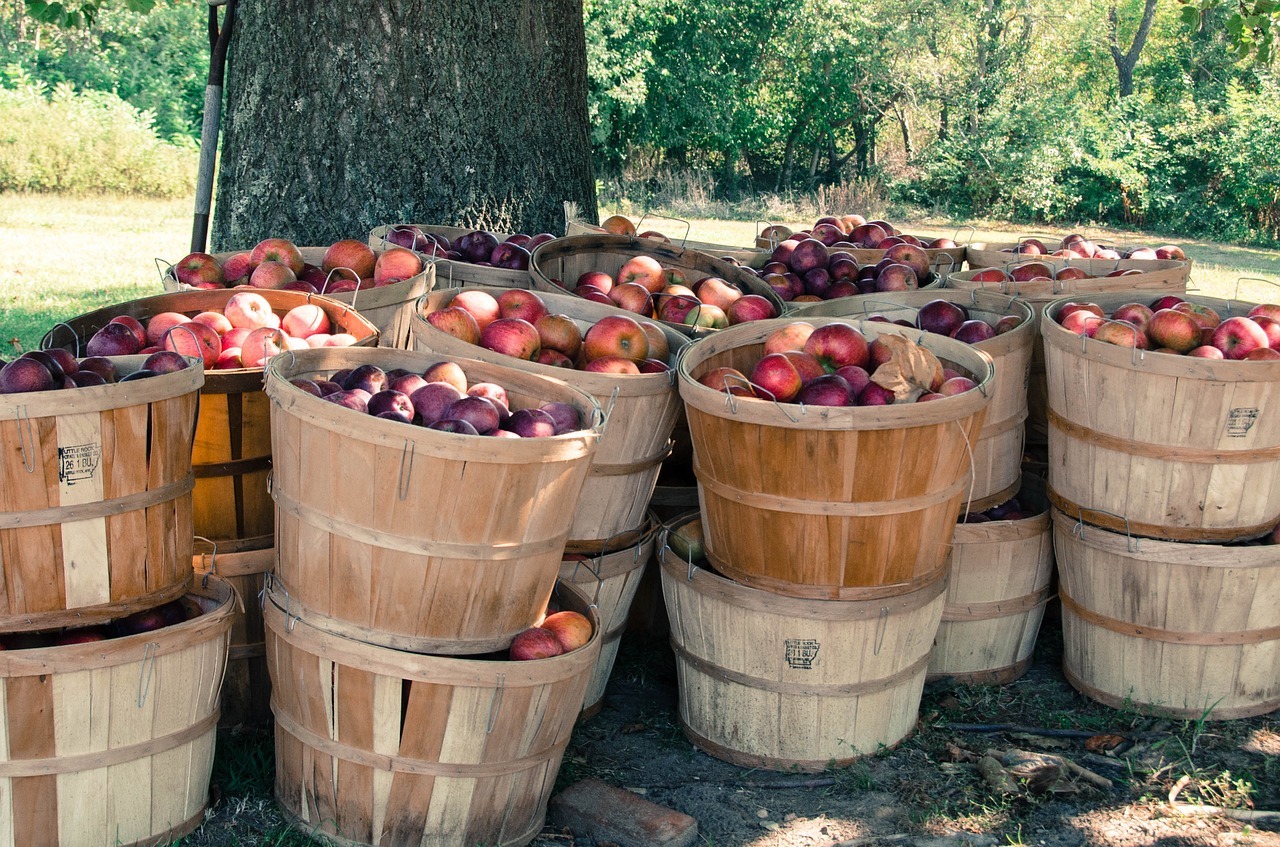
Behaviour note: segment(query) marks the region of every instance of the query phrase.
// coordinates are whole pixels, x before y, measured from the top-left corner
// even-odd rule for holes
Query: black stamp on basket
[[[1246,437],[1249,431],[1257,421],[1259,414],[1259,408],[1233,408],[1228,411],[1227,424],[1227,433],[1229,437],[1237,438]]]
[[[100,444],[93,443],[64,447],[59,447],[57,453],[58,457],[59,481],[68,485],[73,485],[77,482],[91,479],[97,471],[100,462],[102,449]]]
[[[820,648],[820,642],[815,639],[785,639],[785,660],[792,669],[811,669]]]

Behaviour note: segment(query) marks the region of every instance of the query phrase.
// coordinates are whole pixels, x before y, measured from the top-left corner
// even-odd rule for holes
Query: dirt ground
[[[1280,845],[1280,812],[1244,820],[1252,810],[1280,810],[1280,712],[1253,719],[1209,723],[1159,719],[1097,705],[1074,691],[1061,673],[1061,622],[1051,608],[1041,632],[1033,664],[1024,677],[1003,687],[961,686],[944,681],[926,684],[916,731],[897,748],[842,769],[807,775],[750,770],[727,764],[693,748],[680,729],[675,661],[667,642],[646,632],[627,632],[601,713],[577,726],[556,789],[589,775],[638,792],[653,802],[689,814],[698,821],[699,844],[762,847],[826,847],[888,844],[926,847],[1020,844],[1071,847],[1078,845],[1189,847],[1193,845]],[[1058,756],[1088,771],[1092,777],[1053,768],[1003,794],[981,775],[978,761],[988,750],[1018,750]],[[548,825],[533,843],[537,847],[605,847],[586,837]],[[1225,814],[1207,814],[1190,806],[1236,807]],[[1182,781],[1172,804],[1169,792]],[[1119,736],[1099,744],[1101,735]]]

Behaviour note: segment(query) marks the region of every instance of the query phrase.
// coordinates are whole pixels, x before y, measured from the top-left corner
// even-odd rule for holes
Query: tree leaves
[[[25,0],[27,10],[31,17],[43,23],[63,28],[71,29],[92,25],[105,2],[84,2],[74,5],[44,0]],[[123,6],[131,11],[142,13],[150,12],[156,6],[156,0],[123,0]]]
[[[1234,9],[1229,12],[1225,21],[1225,28],[1229,37],[1228,51],[1233,58],[1243,60],[1253,57],[1258,65],[1270,65],[1274,56],[1274,30],[1280,26],[1280,0],[1236,0]],[[1178,0],[1184,5],[1180,12],[1182,21],[1188,26],[1198,29],[1203,26],[1205,14],[1209,11],[1226,5],[1226,0]]]

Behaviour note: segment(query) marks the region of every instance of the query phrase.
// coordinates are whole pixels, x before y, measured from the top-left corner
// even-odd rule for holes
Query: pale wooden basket
[[[719,365],[749,372],[770,333],[792,322],[785,318],[733,326],[687,348],[680,361],[679,378],[693,443],[708,557],[715,569],[738,582],[780,594],[817,599],[866,599],[913,592],[943,575],[955,522],[972,487],[972,447],[981,431],[995,369],[989,355],[949,338],[880,322],[850,321],[870,339],[886,334],[909,337],[972,376],[981,389],[929,402],[869,407],[818,407],[731,396],[698,383],[698,376]],[[813,317],[808,321],[818,326],[841,321],[837,318]]]
[[[1148,302],[1166,294],[1182,295],[1186,291],[1191,263],[1170,260],[1113,262],[1109,261],[1024,257],[1013,265],[1041,259],[1056,270],[1069,265],[1082,267],[1089,272],[1107,272],[1119,265],[1121,269],[1134,268],[1143,272],[1135,275],[1078,280],[1060,280],[1033,282],[1014,282],[1011,278],[1001,283],[975,281],[972,277],[980,267],[1008,267],[1002,264],[974,266],[971,261],[970,270],[949,274],[945,287],[966,291],[987,291],[1017,297],[1029,303],[1035,313],[1035,334],[1027,392],[1028,413],[1027,432],[1032,443],[1045,444],[1048,438],[1047,408],[1048,404],[1043,344],[1039,333],[1046,304],[1066,296],[1089,299],[1110,293],[1127,292],[1131,299]]]
[[[215,541],[223,553],[261,550],[273,546],[273,508],[267,484],[271,466],[269,403],[262,390],[263,368],[207,371],[200,392],[200,411],[189,455],[196,479],[192,507],[194,534]],[[377,345],[378,331],[374,325],[349,307],[328,298],[292,291],[243,288],[191,290],[148,297],[109,306],[60,323],[44,336],[42,347],[64,347],[78,354],[90,337],[114,317],[126,315],[143,321],[162,312],[178,312],[190,317],[207,310],[222,310],[236,291],[249,290],[264,296],[275,313],[282,316],[296,306],[313,303],[321,307],[340,330],[354,336],[361,347]]]
[[[1043,329],[1048,382],[1049,496],[1053,504],[1071,516],[1116,531],[1177,541],[1229,541],[1260,536],[1280,522],[1280,361],[1225,361],[1135,350],[1077,336],[1054,320],[1065,300],[1046,307]],[[1252,304],[1189,295],[1188,300],[1214,308],[1222,317],[1246,314]],[[1091,299],[1108,313],[1129,300],[1129,294],[1112,294]]]
[[[675,237],[669,233],[663,232],[669,240],[649,239],[661,244],[671,244],[678,247],[691,249],[720,258],[731,258],[750,268],[759,269],[768,261],[771,253],[770,249],[753,249],[687,239],[689,226],[687,222],[663,218],[685,224],[684,237]],[[582,221],[570,219],[566,221],[565,235],[569,237],[582,235],[611,234],[603,228]],[[641,219],[641,226],[637,227],[638,232],[648,231],[650,227],[642,225],[645,221],[654,219],[647,216]]]
[[[105,621],[181,597],[190,582],[193,478],[191,448],[204,371],[194,359],[187,369],[138,381],[4,396],[0,416],[0,540],[0,631],[30,631]],[[122,375],[139,369],[146,356],[116,357]]]
[[[265,659],[264,628],[260,597],[264,589],[267,576],[275,568],[276,552],[274,546],[258,550],[224,553],[216,546],[197,538],[196,555],[193,561],[197,580],[202,580],[205,574],[216,575],[229,583],[240,597],[248,599],[233,611],[231,619],[231,638],[220,703],[220,725],[225,727],[246,726],[264,726],[270,722],[270,681]]]
[[[354,309],[377,329],[378,335],[375,343],[381,346],[403,349],[407,347],[409,324],[414,304],[419,297],[434,287],[436,279],[436,270],[428,259],[423,271],[411,278],[387,285],[349,292],[326,293],[322,290],[319,294]],[[317,266],[321,265],[327,247],[299,246],[304,262]],[[162,283],[168,292],[186,292],[198,290],[179,283],[170,269],[162,275]],[[238,251],[213,254],[223,263]],[[380,254],[383,248],[375,248],[375,254]],[[259,292],[272,290],[253,288]]]
[[[1016,494],[1020,486],[1027,408],[1027,383],[1037,332],[1032,308],[1025,302],[1009,296],[980,291],[921,290],[909,292],[895,292],[832,300],[795,307],[788,317],[803,321],[812,316],[844,317],[865,319],[878,314],[892,320],[905,319],[913,323],[920,308],[930,302],[941,299],[963,305],[972,316],[994,324],[1005,315],[1015,315],[1020,321],[1015,329],[973,346],[991,356],[996,370],[990,390],[991,399],[978,440],[974,445],[974,481],[970,511],[979,511],[1003,502]]]
[[[453,434],[375,418],[322,400],[288,383],[363,364],[421,372],[438,358],[423,354],[386,349],[326,348],[277,357],[267,367],[275,461],[273,492],[277,508],[278,576],[294,607],[300,605],[309,621],[338,634],[397,649],[454,654],[486,652],[507,647],[513,635],[536,622],[555,584],[571,518],[597,444],[600,411],[592,398],[562,382],[508,367],[453,356],[471,382],[493,381],[506,388],[514,410],[555,400],[576,406],[590,429],[546,438],[511,439]]]
[[[1105,273],[1117,269],[1135,268],[1146,273],[1165,274],[1172,271],[1175,276],[1180,273],[1182,278],[1180,287],[1185,288],[1193,260],[1151,259],[1123,259],[1119,260],[1074,258],[1015,253],[1012,249],[1018,247],[1018,242],[975,242],[966,246],[963,256],[970,270],[992,267],[1003,267],[1027,261],[1044,261],[1050,263],[1058,263],[1058,267],[1065,263],[1084,267],[1092,273]],[[961,269],[958,263],[955,270]]]
[[[1053,535],[1060,576],[1059,594],[1063,608],[1064,673],[1071,684],[1086,695],[1108,706],[1195,720],[1223,720],[1263,715],[1280,707],[1280,560],[1274,546],[1229,546],[1162,541],[1107,531],[1053,510]]]
[[[915,726],[932,643],[942,612],[946,582],[945,574],[905,594],[878,600],[814,600],[781,596],[744,586],[680,559],[663,540],[661,574],[678,674],[681,724],[692,743],[708,754],[743,767],[814,772],[845,765],[903,741]]]
[[[685,272],[691,284],[709,275],[722,278],[741,291],[762,296],[772,303],[779,317],[787,312],[787,306],[769,286],[754,271],[697,250],[677,247],[657,240],[598,233],[557,239],[540,245],[534,250],[530,268],[535,290],[566,293],[586,271],[600,271],[615,277],[625,263],[636,256],[644,255],[652,257],[665,267],[677,268]],[[702,337],[720,331],[715,329],[673,323],[668,325],[694,337]]]
[[[557,593],[562,607],[589,615],[595,631],[589,643],[576,651],[542,660],[464,659],[401,652],[342,637],[284,611],[285,599],[269,593],[265,607],[268,659],[274,683],[273,708],[276,718],[276,797],[286,814],[307,832],[344,845],[427,844],[443,847],[528,844],[542,828],[548,801],[602,643],[601,620],[577,588],[560,583]]]
[[[443,289],[427,295],[419,303],[413,326],[413,350],[439,357],[462,356],[562,380],[591,396],[606,413],[605,425],[569,529],[569,543],[577,552],[598,550],[601,543],[644,525],[648,506],[661,465],[670,452],[670,436],[680,409],[680,399],[674,385],[676,356],[689,342],[688,336],[663,326],[671,353],[669,364],[674,370],[663,374],[624,375],[578,371],[522,360],[462,341],[430,325],[425,316],[448,306],[462,289]],[[582,329],[607,316],[629,313],[567,294],[538,291],[551,312],[570,316]],[[481,288],[496,297],[502,290]]]
[[[528,289],[532,287],[532,280],[529,271],[483,266],[468,262],[437,258],[433,261],[436,268],[436,283],[442,287],[459,287],[482,286]],[[374,250],[382,250],[394,245],[386,239],[386,235],[394,229],[405,224],[393,224],[373,228],[370,232],[368,243]],[[425,232],[442,235],[452,241],[474,230],[470,228],[438,225],[417,224],[419,228]],[[500,243],[511,235],[503,233],[493,233]]]
[[[7,847],[94,847],[167,844],[199,826],[207,806],[221,685],[235,594],[227,583],[212,577],[206,585],[197,582],[188,598],[204,611],[200,616],[169,627],[107,641],[0,652],[0,845]]]
[[[929,679],[948,678],[964,684],[1006,684],[1021,677],[1029,666],[1046,605],[1050,599],[1054,564],[1048,506],[1042,483],[1029,476],[1018,496],[1027,516],[1021,519],[955,525],[946,602],[929,666]]]
[[[600,616],[603,629],[601,653],[590,678],[582,711],[583,720],[593,716],[602,708],[605,692],[617,655],[633,602],[646,566],[652,556],[659,525],[652,517],[642,528],[640,540],[633,545],[613,552],[601,551],[592,556],[577,554],[562,561],[559,574],[560,580],[576,585],[590,597]]]

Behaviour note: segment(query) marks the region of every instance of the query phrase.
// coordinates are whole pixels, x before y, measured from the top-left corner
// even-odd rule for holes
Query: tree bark
[[[1114,4],[1110,5],[1108,11],[1108,46],[1117,71],[1119,95],[1122,99],[1133,94],[1133,74],[1140,57],[1141,52],[1150,33],[1156,9],[1157,0],[1145,0],[1143,14],[1131,45],[1126,51],[1120,50],[1118,28],[1118,10]]]
[[[328,0],[239,0],[227,76],[227,101],[212,241],[216,250],[243,249],[268,236],[287,237],[300,244],[327,244],[342,238],[364,238],[373,226],[399,222],[482,227],[498,231],[563,231],[562,200],[574,200],[588,220],[598,216],[589,139],[585,46],[581,0],[477,0],[464,4],[433,0],[380,0],[360,5]]]

